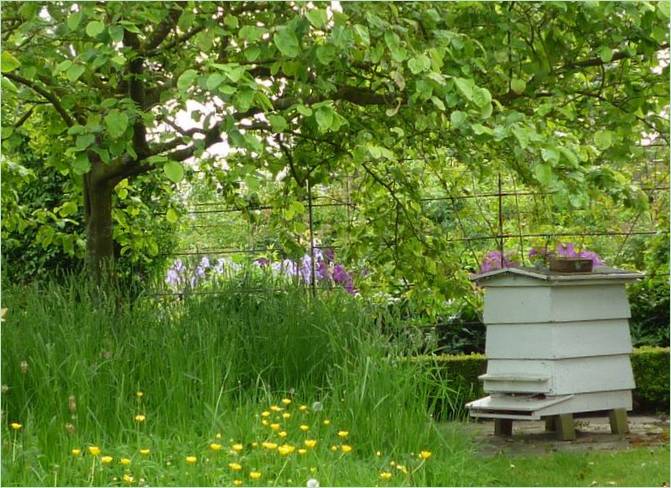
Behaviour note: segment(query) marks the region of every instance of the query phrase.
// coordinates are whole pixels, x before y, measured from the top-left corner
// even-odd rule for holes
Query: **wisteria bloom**
[[[492,271],[497,269],[514,267],[518,264],[510,256],[502,255],[500,251],[496,250],[497,251],[489,251],[485,256],[481,265],[480,272],[482,273]]]

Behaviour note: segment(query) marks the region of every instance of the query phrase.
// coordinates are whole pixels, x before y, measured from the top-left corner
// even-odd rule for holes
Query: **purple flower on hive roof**
[[[599,255],[596,253],[592,251],[582,250],[578,255],[579,257],[592,260],[593,266],[601,266],[604,264]]]
[[[335,255],[334,256],[334,251],[332,248],[328,248],[324,250],[324,255],[325,259],[329,265],[332,261],[333,262]]]
[[[497,251],[489,251],[485,256],[481,265],[480,272],[482,273],[487,272],[498,269],[505,268],[513,267],[517,265],[517,262],[516,262],[508,256],[502,255],[500,251],[496,250]]]
[[[575,248],[574,243],[563,244],[561,243],[557,245],[556,251],[558,256],[565,257],[578,257],[577,251],[576,253]]]

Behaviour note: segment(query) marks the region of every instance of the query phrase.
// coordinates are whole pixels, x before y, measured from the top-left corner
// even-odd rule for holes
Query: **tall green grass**
[[[51,480],[51,465],[62,463],[72,447],[90,445],[170,445],[172,449],[196,448],[217,432],[226,431],[234,438],[247,439],[258,423],[253,414],[281,397],[290,397],[301,403],[321,402],[333,423],[349,430],[357,453],[381,451],[390,457],[429,448],[440,457],[468,451],[467,443],[457,436],[450,438],[439,434],[430,418],[431,378],[412,362],[401,361],[401,352],[381,331],[364,303],[338,290],[313,296],[304,289],[265,282],[258,277],[250,281],[221,283],[217,294],[180,297],[143,297],[129,301],[119,292],[105,294],[74,277],[46,284],[3,290],[3,306],[10,310],[2,329],[2,383],[9,388],[2,397],[3,423],[23,422],[24,463],[6,463],[7,449],[2,465],[10,485]],[[147,420],[139,425],[133,418],[138,413],[146,414]],[[386,328],[395,327],[392,315],[386,318]],[[76,399],[76,411],[69,409],[69,397]],[[175,482],[194,483],[176,477]],[[336,473],[332,473],[332,483],[337,483]],[[201,483],[219,483],[215,478]]]

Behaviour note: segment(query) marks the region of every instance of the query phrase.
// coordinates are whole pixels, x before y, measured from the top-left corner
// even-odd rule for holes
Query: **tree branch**
[[[4,76],[21,84],[30,88],[50,102],[54,108],[69,127],[75,125],[76,120],[67,112],[61,103],[52,93],[36,84],[14,73],[5,73]]]

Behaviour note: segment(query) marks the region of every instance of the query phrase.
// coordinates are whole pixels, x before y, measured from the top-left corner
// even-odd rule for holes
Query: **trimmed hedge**
[[[439,416],[451,418],[462,416],[465,412],[465,403],[486,396],[482,388],[482,382],[478,380],[478,376],[486,372],[486,357],[481,354],[462,355],[420,356],[411,358],[412,361],[422,362],[429,368],[437,389],[434,398]],[[644,347],[633,350],[631,359],[636,385],[633,395],[634,410],[658,410],[667,412],[669,408],[669,348],[653,347]]]

